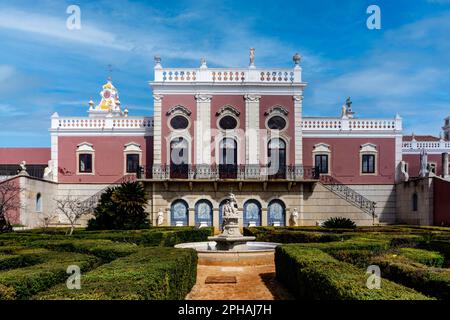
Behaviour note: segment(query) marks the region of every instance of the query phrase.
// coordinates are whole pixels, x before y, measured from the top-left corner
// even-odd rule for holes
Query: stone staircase
[[[326,175],[321,175],[319,181],[324,187],[340,197],[369,215],[374,219],[378,217],[375,212],[376,202],[370,200],[365,197],[348,186],[342,183],[334,177]]]

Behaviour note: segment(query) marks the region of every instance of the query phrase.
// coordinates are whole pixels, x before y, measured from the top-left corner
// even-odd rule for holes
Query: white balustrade
[[[71,117],[69,118],[54,118],[52,122],[52,129],[57,129],[61,130],[68,129],[75,129],[79,130],[86,129],[128,129],[151,130],[153,129],[153,117],[107,117],[101,118],[79,117]]]
[[[273,83],[301,83],[301,68],[287,69],[227,69],[205,68],[182,69],[180,68],[168,68],[166,69],[155,69],[155,82],[203,82],[238,83],[242,82]]]
[[[389,131],[393,132],[402,130],[401,121],[386,119],[359,119],[337,118],[324,118],[304,117],[301,123],[303,131],[369,131]]]

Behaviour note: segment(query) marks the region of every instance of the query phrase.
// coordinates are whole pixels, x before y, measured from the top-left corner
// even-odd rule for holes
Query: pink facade
[[[288,111],[288,116],[287,114],[288,122],[286,132],[287,137],[284,139],[287,144],[288,152],[287,165],[293,165],[295,162],[295,128],[294,105],[294,101],[292,96],[286,96],[273,95],[269,96],[262,96],[260,100],[260,113],[259,117],[260,121],[260,129],[266,130],[266,121],[269,117],[266,115],[269,111],[269,109],[275,106],[281,106]],[[263,148],[267,148],[267,145],[264,145]]]
[[[20,209],[11,209],[6,212],[6,217],[8,220],[10,224],[19,224],[20,222]],[[5,194],[5,198],[10,198],[8,197],[15,196],[9,201],[8,202],[11,207],[12,206],[19,208],[20,204],[20,194],[18,191],[17,193],[10,194],[12,193],[7,193]],[[19,176],[14,178],[2,181],[0,181],[0,188],[2,184],[11,184],[15,188],[19,188]]]
[[[0,164],[18,164],[25,160],[27,164],[39,164],[46,165],[52,156],[50,154],[52,149],[48,148],[0,148]]]
[[[450,226],[450,182],[438,179],[434,179],[434,205],[433,203],[434,211],[434,215],[433,219],[434,225],[439,225]]]
[[[410,177],[417,177],[419,176],[420,166],[420,154],[404,154],[402,157],[404,162],[408,163],[407,164],[408,169],[408,173]],[[428,154],[427,157],[428,164],[435,164],[436,166],[436,170],[435,174],[437,175],[441,175],[442,173],[442,155],[440,154]]]
[[[316,144],[324,143],[330,146],[330,174],[344,184],[394,184],[395,178],[395,138],[353,138],[349,137],[343,138],[303,138],[303,162],[305,166],[314,166],[313,150]],[[367,143],[375,144],[377,152],[376,174],[361,174],[361,163],[360,154],[361,146]]]
[[[194,123],[197,117],[197,104],[194,95],[166,95],[162,100],[162,117],[161,126],[162,130],[161,153],[161,158],[162,164],[170,164],[170,161],[167,156],[170,142],[168,140],[171,130],[168,123],[169,118],[166,113],[172,108],[178,106],[182,106],[187,109],[190,113],[190,126],[188,130],[189,134],[193,139],[195,130]],[[194,143],[191,143],[190,148],[190,152],[192,156],[194,153]],[[195,161],[195,157],[191,158]]]
[[[153,137],[149,136],[109,136],[105,137],[93,136],[87,136],[71,137],[58,137],[58,181],[61,183],[112,183],[118,180],[125,175],[125,152],[124,154],[125,145],[132,142],[139,144],[142,151],[142,161],[141,165],[151,166],[153,155]],[[85,142],[91,144],[94,150],[93,165],[93,174],[87,173],[77,174],[77,146]]]

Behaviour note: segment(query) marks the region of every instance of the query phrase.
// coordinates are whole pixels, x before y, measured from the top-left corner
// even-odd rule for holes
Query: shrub
[[[430,251],[421,249],[411,248],[401,248],[398,252],[402,255],[413,261],[418,262],[425,265],[433,267],[442,267],[444,263],[444,257],[439,253],[435,251]]]
[[[276,274],[277,278],[286,285],[297,298],[304,299],[335,300],[389,300],[393,299],[408,300],[425,300],[429,298],[411,289],[383,279],[381,285],[381,289],[368,289],[366,286],[367,277],[364,271],[357,268],[347,263],[338,261],[326,253],[318,249],[313,249],[300,248],[295,243],[277,247],[275,252]]]
[[[352,229],[356,228],[356,224],[351,219],[343,217],[332,217],[328,219],[323,223],[323,227],[328,228],[337,228]]]
[[[450,300],[450,271],[445,269],[438,269],[426,268],[425,265],[412,261],[405,257],[393,254],[388,254],[374,258],[372,262],[380,267],[382,276],[414,289],[430,296],[445,300]]]
[[[145,210],[147,200],[143,186],[138,182],[125,182],[118,186],[109,188],[102,194],[94,213],[95,218],[88,221],[88,230],[106,229],[111,230],[115,229],[124,230],[148,228],[149,224]]]
[[[158,248],[142,248],[136,253],[104,265],[84,275],[82,281],[81,290],[69,290],[63,285],[56,286],[36,296],[36,299],[44,299],[61,300],[65,299],[88,300],[108,300],[112,299],[135,300],[139,299],[158,300],[170,299],[175,300],[183,299],[196,282],[197,256],[195,251],[190,249]]]
[[[98,259],[92,256],[75,253],[52,252],[41,252],[44,263],[39,264],[23,268],[0,272],[0,300],[9,299],[27,299],[39,292],[47,289],[67,279],[68,275],[66,272],[68,265],[78,265],[82,271],[86,271],[92,268],[98,263]]]

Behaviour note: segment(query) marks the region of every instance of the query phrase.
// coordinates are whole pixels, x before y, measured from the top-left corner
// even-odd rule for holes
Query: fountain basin
[[[264,265],[273,264],[274,260],[274,252],[279,243],[265,242],[248,242],[245,244],[234,247],[233,250],[220,250],[216,247],[217,243],[214,241],[206,241],[202,242],[182,243],[174,246],[177,248],[188,248],[195,249],[198,254],[198,263],[202,265],[240,266],[251,265]]]

